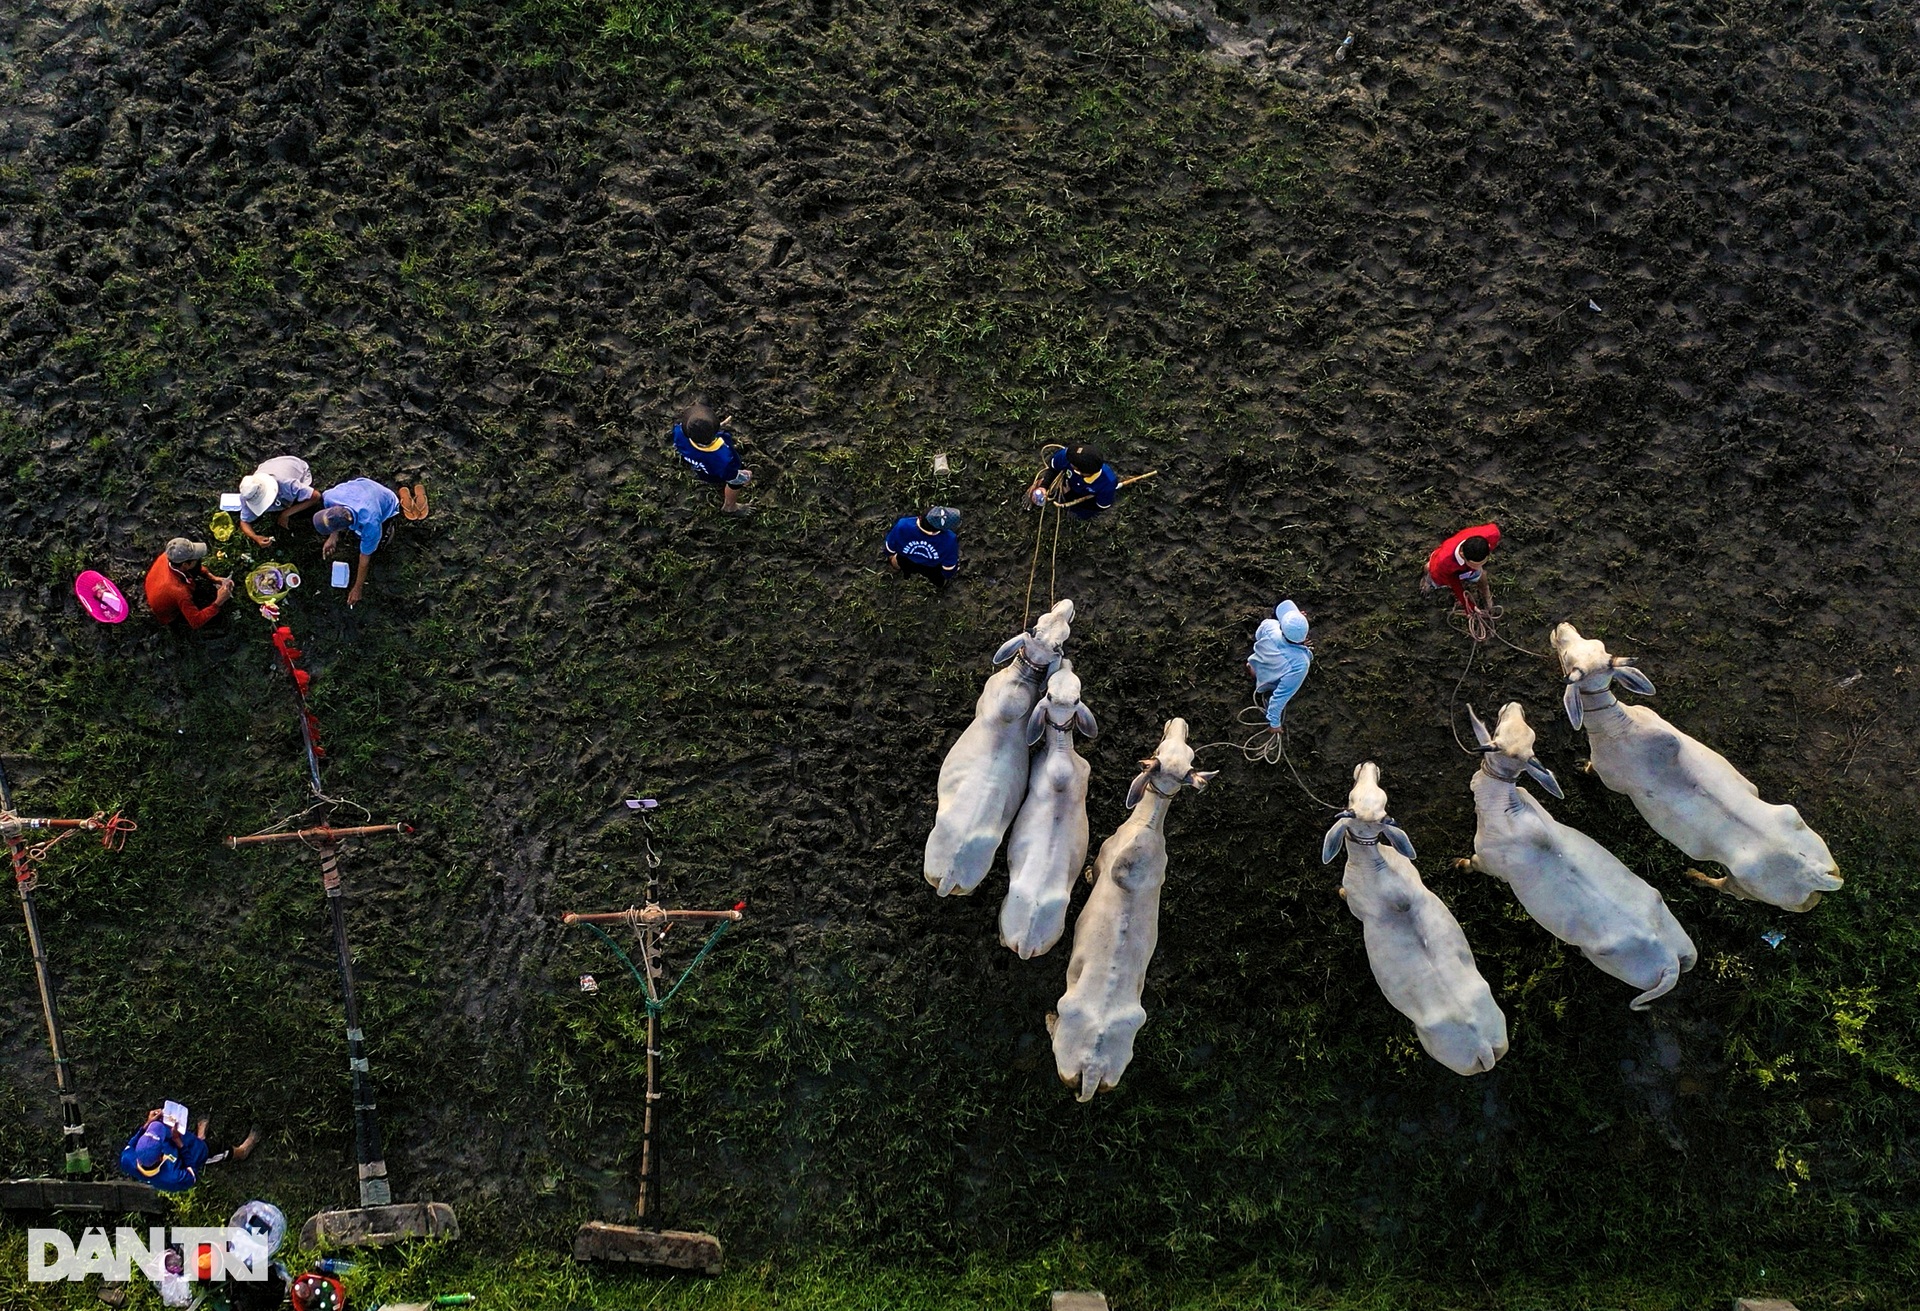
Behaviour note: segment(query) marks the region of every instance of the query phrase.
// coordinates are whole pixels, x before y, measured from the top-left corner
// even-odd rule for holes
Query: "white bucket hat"
[[[265,513],[272,504],[278,492],[278,482],[272,477],[256,473],[245,476],[240,483],[240,496],[245,507],[256,517]]]

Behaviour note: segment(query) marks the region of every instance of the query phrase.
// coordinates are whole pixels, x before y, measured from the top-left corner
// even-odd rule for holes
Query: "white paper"
[[[180,1103],[170,1100],[163,1102],[162,1119],[169,1127],[184,1134],[187,1128],[188,1116],[188,1108]]]
[[[241,496],[237,493],[223,493],[220,498],[219,509],[231,513],[237,513],[243,509],[243,502]]]
[[[350,587],[350,571],[349,564],[345,561],[334,561],[331,566],[331,584],[334,588],[343,589]]]

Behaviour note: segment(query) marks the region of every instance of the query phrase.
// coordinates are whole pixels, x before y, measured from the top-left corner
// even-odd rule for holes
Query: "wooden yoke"
[[[297,841],[314,848],[319,854],[323,885],[329,905],[342,992],[353,1094],[357,1166],[362,1207],[391,1206],[392,1198],[377,1121],[369,1063],[364,1050],[364,1035],[360,1022],[345,921],[343,889],[338,862],[338,843],[347,838],[389,834],[410,835],[414,830],[406,823],[336,828],[324,826],[292,831],[226,838],[228,848]]]

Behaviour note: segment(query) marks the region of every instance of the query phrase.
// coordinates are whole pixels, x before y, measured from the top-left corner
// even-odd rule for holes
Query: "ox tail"
[[[1630,1010],[1641,1011],[1647,1009],[1652,1002],[1664,996],[1674,988],[1679,980],[1681,969],[1676,962],[1665,967],[1654,987],[1636,997],[1630,1004]]]

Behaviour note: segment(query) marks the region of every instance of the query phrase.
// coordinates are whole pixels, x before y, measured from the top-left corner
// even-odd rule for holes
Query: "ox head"
[[[1565,796],[1553,774],[1534,755],[1535,733],[1526,720],[1519,702],[1509,702],[1501,709],[1495,730],[1491,734],[1469,704],[1468,711],[1472,728],[1487,772],[1508,782],[1517,779],[1522,772],[1530,774],[1556,799]]]
[[[1062,658],[1049,679],[1045,694],[1040,698],[1028,720],[1027,737],[1029,746],[1038,742],[1048,724],[1065,731],[1077,725],[1080,732],[1090,740],[1098,735],[1098,727],[1094,715],[1081,701],[1081,682],[1073,670],[1072,661]]]
[[[1142,769],[1130,786],[1125,803],[1131,808],[1137,805],[1150,785],[1164,795],[1170,796],[1184,784],[1202,790],[1219,771],[1198,771],[1193,766],[1193,750],[1188,742],[1188,727],[1185,719],[1173,718],[1165,723],[1162,740],[1152,756],[1141,762]]]
[[[1354,783],[1349,795],[1347,810],[1341,812],[1325,836],[1322,851],[1323,864],[1331,862],[1349,836],[1366,845],[1373,845],[1384,837],[1393,848],[1409,859],[1416,859],[1416,853],[1409,837],[1386,813],[1386,795],[1379,782],[1379,768],[1372,762],[1364,762],[1354,768]]]
[[[1571,726],[1578,728],[1583,724],[1583,713],[1579,694],[1604,692],[1616,680],[1629,690],[1642,695],[1654,695],[1654,686],[1644,673],[1633,667],[1633,658],[1612,656],[1600,641],[1584,638],[1571,623],[1562,622],[1553,629],[1551,641],[1562,667],[1566,685],[1563,697],[1564,707]]]
[[[1070,628],[1075,612],[1072,600],[1062,600],[1035,621],[1031,628],[1007,640],[994,654],[993,663],[1000,664],[1018,654],[1036,669],[1049,669],[1060,660],[1062,651],[1070,635]]]
[[[1806,824],[1796,807],[1784,806],[1791,818],[1787,832],[1778,834],[1768,850],[1752,869],[1743,870],[1738,880],[1746,896],[1793,911],[1804,912],[1812,909],[1826,892],[1837,891],[1844,883],[1832,853],[1821,836]]]

